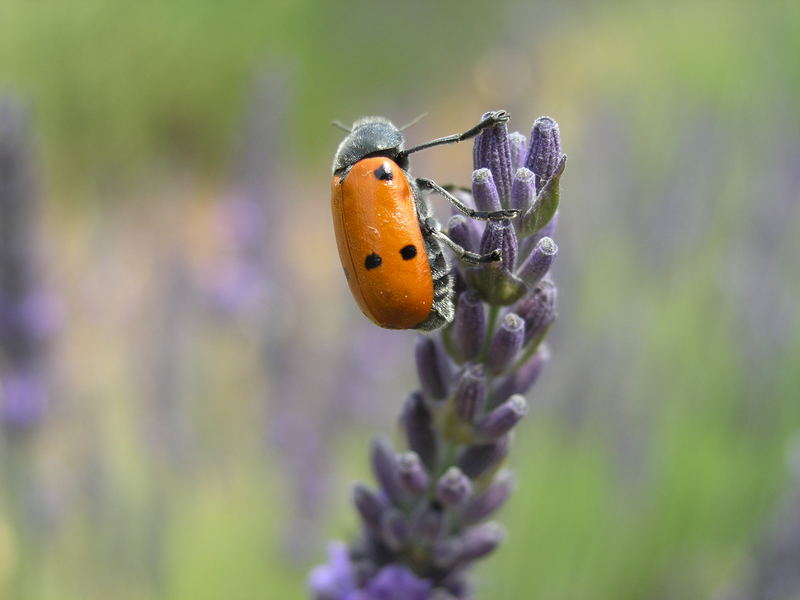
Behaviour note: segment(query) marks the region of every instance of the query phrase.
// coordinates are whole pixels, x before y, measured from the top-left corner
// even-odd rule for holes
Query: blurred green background
[[[9,437],[1,447],[8,461],[25,465],[30,491],[20,512],[7,482],[0,501],[0,599],[303,599],[306,571],[323,558],[326,539],[356,532],[347,497],[352,480],[367,478],[366,446],[374,432],[388,432],[413,379],[412,333],[372,331],[346,293],[328,220],[330,161],[342,133],[328,124],[379,113],[403,124],[424,111],[429,115],[407,133],[414,142],[466,129],[488,109],[510,109],[513,127],[527,134],[534,119],[544,113],[558,119],[569,164],[564,177],[555,272],[560,292],[559,320],[552,333],[553,362],[531,396],[532,410],[510,458],[520,486],[500,517],[511,533],[503,548],[478,568],[480,598],[615,599],[720,598],[746,578],[752,554],[789,481],[786,445],[800,430],[800,3],[725,2],[421,2],[151,2],[6,0],[0,4],[0,94],[12,94],[25,105],[37,155],[39,257],[45,285],[61,303],[62,325],[50,348],[52,407],[40,429],[25,442]],[[467,183],[472,163],[467,146],[423,152],[413,164],[416,174]]]

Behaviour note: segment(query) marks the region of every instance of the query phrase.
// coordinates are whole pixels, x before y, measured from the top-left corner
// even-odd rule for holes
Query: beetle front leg
[[[478,264],[496,262],[502,261],[501,251],[498,248],[486,254],[481,254],[469,251],[451,239],[448,235],[441,231],[439,223],[434,218],[430,217],[425,220],[423,226],[429,234],[449,247],[456,255],[462,261],[469,264]]]
[[[504,110],[498,110],[490,113],[475,126],[463,133],[442,137],[399,152],[399,157],[405,157],[413,153],[435,146],[460,142],[474,137],[483,130],[508,121],[510,117],[509,113]]]
[[[505,209],[497,211],[478,211],[465,205],[452,194],[432,180],[424,178],[417,178],[416,183],[419,188],[432,191],[444,197],[458,210],[467,216],[474,219],[481,220],[498,220],[515,218],[519,215],[520,211],[516,209]]]

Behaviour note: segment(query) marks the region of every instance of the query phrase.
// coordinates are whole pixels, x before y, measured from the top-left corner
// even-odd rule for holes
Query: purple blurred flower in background
[[[20,105],[12,97],[0,97],[0,421],[7,433],[22,433],[34,430],[44,415],[47,403],[47,387],[45,371],[45,352],[48,341],[57,325],[58,315],[53,299],[43,291],[40,281],[36,236],[36,193],[33,170],[33,153],[26,124],[26,117]]]
[[[479,224],[454,214],[447,226],[451,236],[468,250],[484,253],[499,249],[504,260],[477,266],[453,265],[457,281],[456,315],[453,323],[433,335],[418,338],[416,360],[420,389],[408,395],[399,423],[406,441],[406,451],[397,453],[388,441],[379,438],[372,444],[371,463],[379,488],[356,484],[352,498],[363,526],[360,538],[349,546],[332,545],[328,563],[312,571],[308,582],[315,600],[413,600],[474,598],[468,576],[472,564],[495,550],[503,539],[504,529],[487,519],[501,507],[513,489],[513,477],[502,467],[510,449],[514,428],[527,412],[526,392],[534,384],[550,355],[542,341],[556,316],[554,283],[546,277],[558,250],[552,237],[559,200],[559,181],[567,159],[561,152],[557,122],[544,116],[533,125],[530,144],[520,132],[509,134],[505,122],[482,132],[475,140],[472,194],[459,190],[460,199],[484,211],[513,207],[521,211],[518,219]]]

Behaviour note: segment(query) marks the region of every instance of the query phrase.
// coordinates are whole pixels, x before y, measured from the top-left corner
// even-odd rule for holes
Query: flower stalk
[[[509,133],[504,122],[476,136],[473,154],[472,195],[459,190],[461,200],[480,210],[520,209],[520,218],[480,224],[455,214],[448,223],[449,234],[468,250],[485,253],[500,249],[503,261],[476,266],[452,265],[456,279],[456,308],[454,322],[433,335],[419,337],[415,351],[419,386],[407,399],[399,422],[403,449],[381,438],[372,445],[372,465],[378,487],[357,483],[353,499],[362,524],[361,538],[350,545],[332,544],[328,563],[311,571],[310,586],[315,600],[474,599],[469,573],[475,562],[495,551],[506,534],[499,524],[487,520],[503,506],[513,490],[513,478],[504,465],[513,441],[514,429],[529,411],[524,394],[532,387],[550,356],[543,339],[555,319],[555,286],[547,276],[558,249],[552,238],[560,195],[559,184],[567,158],[561,153],[558,124],[544,116],[533,125],[530,144],[522,133]]]

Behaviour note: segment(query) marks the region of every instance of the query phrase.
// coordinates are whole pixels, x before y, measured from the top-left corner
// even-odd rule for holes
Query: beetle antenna
[[[429,114],[426,112],[421,114],[415,118],[410,122],[400,128],[401,131],[403,131],[419,122],[421,120]]]
[[[331,122],[331,126],[332,125],[341,129],[349,133],[351,133],[351,129],[339,121],[335,120]]]

